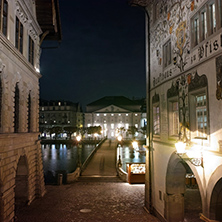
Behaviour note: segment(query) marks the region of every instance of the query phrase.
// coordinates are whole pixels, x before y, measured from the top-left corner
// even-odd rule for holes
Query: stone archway
[[[26,156],[21,156],[18,162],[16,174],[15,181],[15,213],[22,207],[26,205],[28,202],[28,167],[27,160]]]
[[[212,192],[210,203],[210,218],[218,221],[222,221],[222,210],[221,212],[222,206],[222,178],[220,178],[215,185]]]
[[[189,189],[186,185],[186,175],[193,173],[187,163],[179,158],[176,154],[172,154],[171,158],[170,158],[167,170],[166,179],[166,185],[165,208],[165,217],[168,222],[180,222],[184,221],[186,215],[186,219],[195,216],[197,219],[192,221],[200,221],[198,213],[196,213],[197,208],[201,212],[202,207],[201,204],[201,198],[197,183],[196,185],[198,189],[194,190]],[[193,205],[192,200],[193,196],[195,199],[195,209],[192,208]],[[192,214],[191,216],[188,214]]]

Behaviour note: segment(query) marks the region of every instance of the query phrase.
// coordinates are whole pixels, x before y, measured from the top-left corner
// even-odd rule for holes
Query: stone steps
[[[123,181],[117,176],[100,176],[95,175],[93,176],[81,176],[78,178],[78,182],[111,182],[116,183],[120,182],[118,183],[123,183]]]

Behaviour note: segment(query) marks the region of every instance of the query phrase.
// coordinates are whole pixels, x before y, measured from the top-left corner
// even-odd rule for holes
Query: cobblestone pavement
[[[46,186],[47,192],[44,197],[36,200],[29,206],[23,207],[17,215],[17,221],[22,222],[104,222],[102,221],[111,222],[116,222],[120,221],[129,222],[142,222],[146,221],[151,222],[157,222],[159,220],[145,211],[144,206],[144,185],[130,185],[126,183],[108,180],[95,181],[88,179],[86,179],[69,185],[53,186]]]

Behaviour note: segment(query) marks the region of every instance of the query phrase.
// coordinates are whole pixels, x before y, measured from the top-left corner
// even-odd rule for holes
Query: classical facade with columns
[[[205,221],[222,221],[222,121],[222,44],[222,0],[162,0],[132,0],[130,5],[143,9],[146,15],[147,71],[147,116],[148,122],[146,176],[146,207],[163,221],[197,221],[201,219]]]
[[[2,0],[0,3],[0,81],[0,193],[0,221],[14,221],[16,216],[16,211],[25,204],[29,204],[37,197],[42,197],[45,193],[41,147],[38,139],[39,133],[39,119],[38,115],[39,105],[39,78],[41,77],[39,64],[40,54],[40,42],[42,34],[44,31],[38,22],[38,16],[41,17],[40,9],[38,0]],[[57,10],[51,10],[54,14],[58,11],[57,1],[50,1],[48,7],[56,8]],[[54,30],[48,30],[52,34]],[[44,9],[49,11],[49,8]]]

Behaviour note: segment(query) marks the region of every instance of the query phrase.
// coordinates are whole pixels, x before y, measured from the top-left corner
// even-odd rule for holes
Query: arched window
[[[14,132],[17,133],[19,128],[19,89],[18,84],[17,82],[15,89],[14,104]]]
[[[27,103],[28,107],[28,132],[31,132],[31,96],[29,92],[28,101],[28,105]]]

